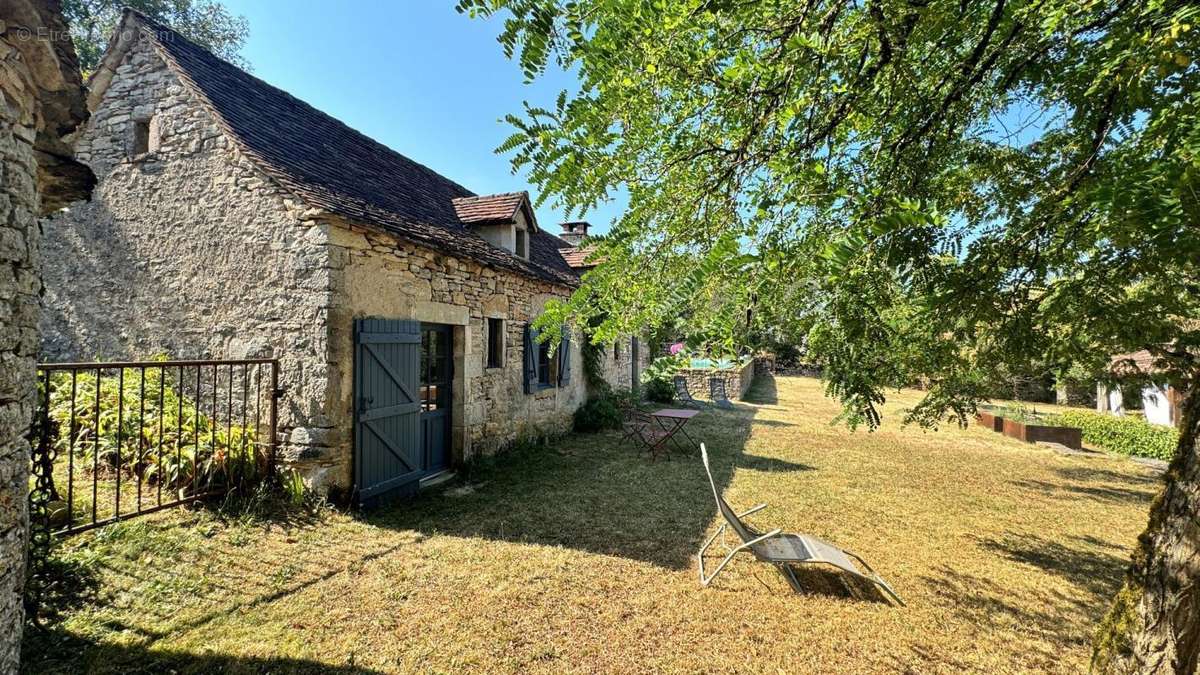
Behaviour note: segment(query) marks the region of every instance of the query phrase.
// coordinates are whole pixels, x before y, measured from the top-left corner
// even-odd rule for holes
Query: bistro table
[[[650,414],[660,423],[667,435],[667,440],[671,440],[677,447],[681,447],[675,436],[681,434],[686,438],[691,447],[698,450],[699,446],[687,433],[684,426],[690,419],[699,414],[699,410],[687,409],[662,409]]]

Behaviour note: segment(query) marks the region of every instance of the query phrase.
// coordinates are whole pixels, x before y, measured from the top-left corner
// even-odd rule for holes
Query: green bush
[[[1121,417],[1086,411],[1066,411],[1058,417],[1062,424],[1082,429],[1082,437],[1085,442],[1112,452],[1125,455],[1172,460],[1180,436],[1175,428],[1152,424],[1137,418]]]
[[[581,433],[593,433],[609,429],[620,428],[622,419],[615,397],[610,395],[591,398],[574,412],[574,431]]]
[[[668,404],[672,402],[675,394],[673,382],[668,380],[660,379],[653,379],[644,383],[643,388],[644,397],[648,400],[657,403]]]
[[[74,450],[76,467],[111,477],[117,472],[130,477],[136,476],[152,486],[160,483],[169,488],[208,483],[214,479],[232,482],[257,479],[266,465],[255,449],[261,441],[252,427],[215,420],[203,410],[197,412],[197,402],[190,396],[180,395],[175,382],[165,381],[163,369],[154,368],[145,370],[144,399],[138,369],[125,369],[122,385],[114,376],[104,376],[97,391],[95,373],[81,372],[76,375],[74,406],[72,402],[72,381],[69,372],[56,372],[50,379],[49,418],[57,428],[54,445],[61,457]]]

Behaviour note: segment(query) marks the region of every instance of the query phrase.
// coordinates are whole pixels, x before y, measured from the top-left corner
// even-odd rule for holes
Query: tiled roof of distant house
[[[165,62],[196,95],[245,154],[278,183],[311,206],[361,224],[379,227],[414,243],[486,264],[572,287],[579,280],[556,252],[565,242],[534,227],[531,236],[531,259],[527,261],[482,239],[460,216],[455,201],[475,199],[496,214],[524,193],[478,199],[470,190],[360,133],[289,94],[245,72],[163,26],[134,11],[126,10],[118,36],[134,22],[140,23]]]
[[[1116,355],[1112,356],[1110,362],[1110,370],[1119,375],[1145,375],[1157,373],[1159,369],[1155,364],[1155,357],[1147,350]]]
[[[589,261],[589,258],[595,250],[594,246],[573,247],[569,246],[565,248],[560,248],[558,252],[570,267],[576,269],[585,269],[594,267],[601,261],[593,259]]]

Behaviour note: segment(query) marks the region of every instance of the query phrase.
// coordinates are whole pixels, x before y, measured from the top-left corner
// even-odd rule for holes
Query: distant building
[[[1155,381],[1155,375],[1161,376],[1162,370],[1156,365],[1153,355],[1147,350],[1112,356],[1110,370],[1118,383],[1122,377],[1138,376],[1143,377],[1149,376],[1150,382],[1140,388],[1140,400],[1145,418],[1148,422],[1166,426],[1176,426],[1180,424],[1181,395],[1177,389],[1165,380]],[[1119,416],[1124,416],[1126,401],[1121,387],[1117,384],[1101,382],[1097,386],[1097,411]]]

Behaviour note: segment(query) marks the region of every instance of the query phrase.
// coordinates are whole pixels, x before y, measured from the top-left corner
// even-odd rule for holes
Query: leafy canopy
[[[127,7],[137,10],[157,22],[168,25],[184,36],[234,64],[244,68],[249,65],[239,55],[248,33],[248,24],[244,17],[231,14],[221,3],[214,0],[63,0],[63,14],[71,28],[74,46],[79,58],[81,69],[85,76],[90,75],[99,64],[109,40],[118,24],[123,8]]]
[[[531,107],[507,119],[515,131],[499,148],[541,188],[541,198],[578,214],[624,191],[630,204],[608,235],[593,242],[608,263],[591,272],[570,302],[553,308],[547,326],[574,315],[598,323],[595,340],[685,316],[697,339],[736,345],[767,329],[805,335],[852,422],[878,423],[877,405],[887,389],[927,377],[929,395],[910,417],[925,423],[969,413],[980,395],[981,374],[998,365],[1041,359],[1063,372],[1074,363],[1097,367],[1113,353],[1151,347],[1177,375],[1195,370],[1188,348],[1198,345],[1200,236],[1199,7],[1185,0],[992,0],[988,2],[916,0],[459,0],[459,10],[477,16],[504,16],[501,45],[531,79],[553,66],[574,69],[581,85],[548,109]]]

